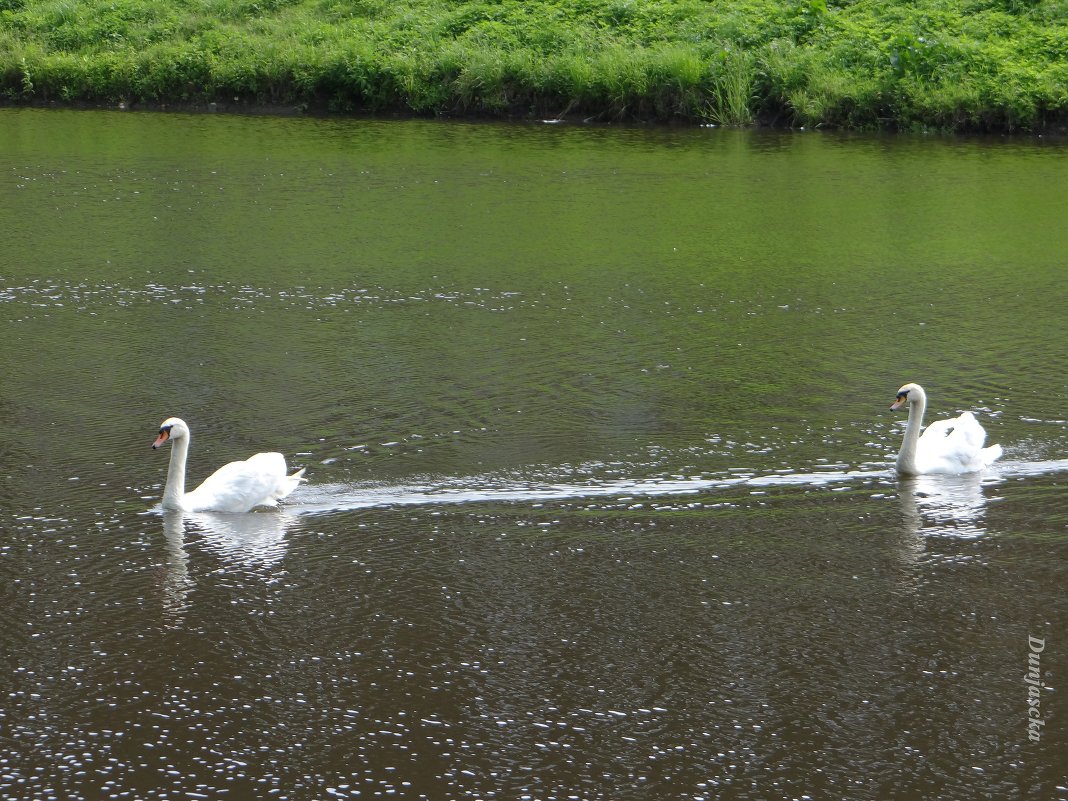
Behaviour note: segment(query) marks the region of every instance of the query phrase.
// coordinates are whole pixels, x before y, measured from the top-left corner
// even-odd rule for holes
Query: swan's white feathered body
[[[189,428],[183,420],[173,417],[162,422],[159,435],[151,447],[158,448],[168,440],[172,440],[172,449],[162,504],[163,508],[191,512],[211,511],[220,512],[247,512],[259,506],[276,506],[278,501],[290,494],[303,480],[303,468],[288,476],[284,455],[274,452],[258,453],[246,460],[228,463],[217,470],[190,493],[184,492],[186,463],[190,440]]]
[[[1001,445],[985,446],[986,432],[971,412],[965,412],[955,419],[935,421],[920,433],[926,406],[926,394],[918,384],[911,383],[902,386],[891,409],[896,410],[907,403],[909,408],[909,416],[903,441],[897,459],[897,471],[903,475],[942,474],[963,474],[981,471],[992,464],[1003,453]]]

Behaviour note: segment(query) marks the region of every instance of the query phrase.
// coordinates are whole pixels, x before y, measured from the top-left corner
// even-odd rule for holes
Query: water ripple
[[[738,487],[779,488],[804,486],[833,488],[837,484],[888,482],[897,476],[891,469],[824,470],[812,472],[786,472],[689,477],[658,477],[634,479],[592,480],[575,483],[555,482],[530,482],[502,485],[499,477],[491,476],[420,483],[387,485],[363,483],[312,484],[303,487],[292,496],[286,508],[292,514],[318,514],[378,507],[448,504],[516,503],[612,497],[685,495]],[[987,486],[1013,479],[1068,471],[1068,459],[1035,462],[1002,461],[974,481]],[[960,481],[962,477],[946,476],[921,476],[927,487],[938,487],[940,482]]]

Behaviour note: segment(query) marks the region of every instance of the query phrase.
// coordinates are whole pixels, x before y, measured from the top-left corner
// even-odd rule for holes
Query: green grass
[[[560,0],[119,0],[0,0],[0,98],[9,103],[190,104],[264,104],[338,112],[397,111],[419,114],[706,122],[728,125],[766,124],[825,127],[1011,131],[1061,130],[1068,121],[1068,0],[842,0]]]

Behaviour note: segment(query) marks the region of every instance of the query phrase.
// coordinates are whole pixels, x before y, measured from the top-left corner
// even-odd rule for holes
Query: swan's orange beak
[[[907,394],[901,394],[896,397],[895,402],[890,406],[891,410],[895,411],[901,408],[907,401]]]
[[[151,446],[153,449],[157,449],[163,445],[169,438],[170,434],[170,430],[161,430],[158,436]]]

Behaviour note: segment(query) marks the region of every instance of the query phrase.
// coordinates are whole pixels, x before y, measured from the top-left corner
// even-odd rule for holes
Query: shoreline
[[[987,140],[1068,140],[1068,124],[1051,126],[1044,130],[948,130],[940,128],[909,129],[887,128],[860,129],[818,125],[814,126],[782,125],[756,122],[748,125],[727,125],[688,119],[603,119],[604,115],[571,114],[564,116],[512,115],[465,112],[428,114],[406,109],[390,109],[331,111],[326,103],[268,103],[236,99],[232,101],[112,102],[37,100],[17,102],[0,98],[0,109],[24,109],[66,111],[99,111],[121,113],[174,114],[301,118],[348,120],[429,121],[488,124],[587,126],[656,129],[721,129],[761,132],[833,133],[840,135],[945,137]]]

